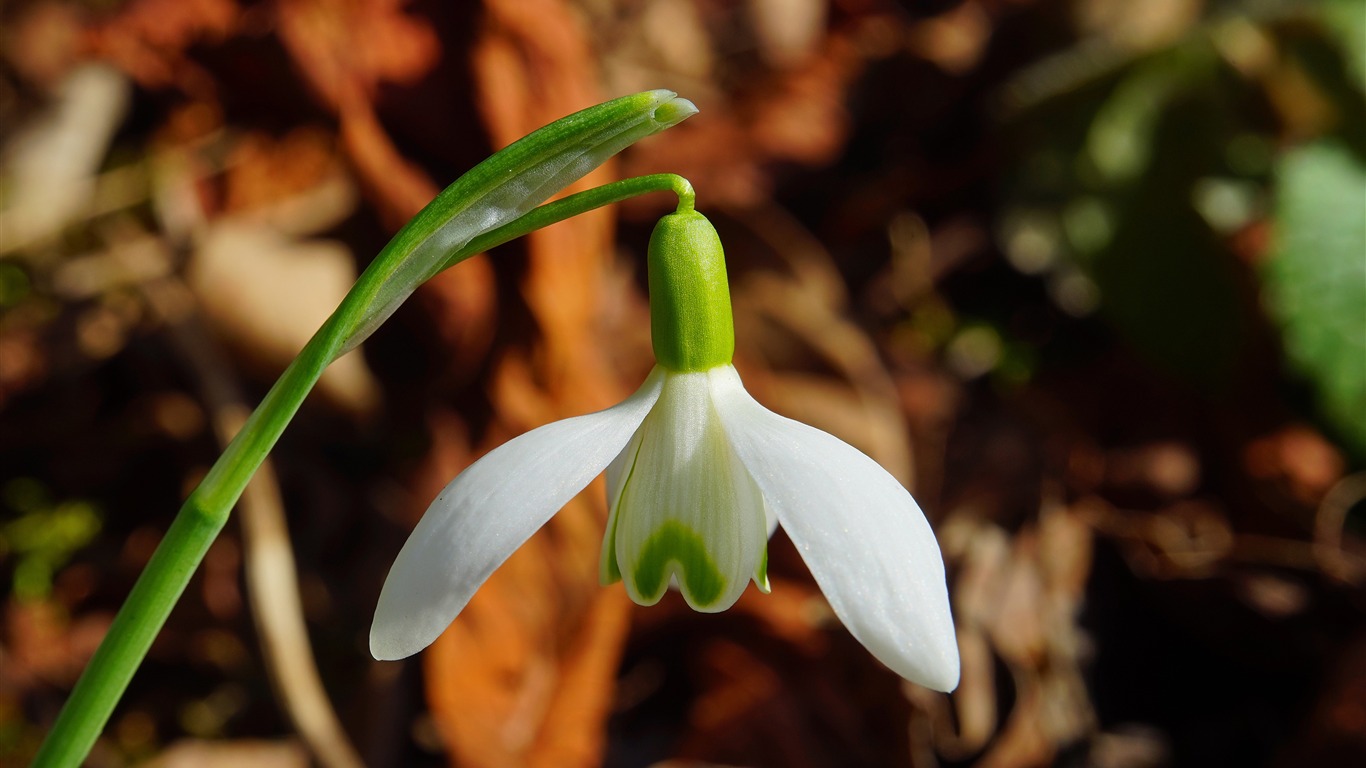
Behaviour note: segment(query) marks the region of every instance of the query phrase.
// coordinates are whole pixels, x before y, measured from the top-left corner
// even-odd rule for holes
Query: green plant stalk
[[[233,506],[326,367],[346,348],[356,345],[350,341],[372,305],[373,298],[393,271],[380,266],[392,263],[391,249],[418,247],[400,232],[361,277],[339,306],[281,376],[182,507],[142,573],[66,703],[35,758],[34,768],[76,768],[89,752],[135,672],[213,541],[226,523]],[[675,191],[682,205],[692,208],[693,188],[684,178],[671,174],[658,174],[615,182],[537,207],[511,222],[474,238],[439,263],[433,275],[470,257],[538,229],[591,210],[643,194],[659,191]]]

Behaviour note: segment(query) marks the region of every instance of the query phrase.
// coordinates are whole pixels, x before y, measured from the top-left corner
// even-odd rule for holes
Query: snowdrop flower
[[[454,479],[435,500],[400,552],[384,584],[371,630],[370,647],[376,659],[402,659],[430,645],[464,607],[480,584],[543,524],[605,468],[611,510],[599,569],[605,585],[620,580],[633,601],[650,606],[673,584],[692,608],[712,613],[733,606],[750,581],[767,593],[766,544],[776,525],[781,525],[795,544],[839,619],[872,654],[904,678],[943,692],[956,688],[960,665],[940,552],[928,522],[908,492],[872,459],[829,434],[770,412],[749,396],[731,364],[735,338],[722,247],[709,221],[686,206],[661,220],[651,238],[648,261],[652,330],[657,365],[637,392],[613,408],[539,427],[493,450]]]

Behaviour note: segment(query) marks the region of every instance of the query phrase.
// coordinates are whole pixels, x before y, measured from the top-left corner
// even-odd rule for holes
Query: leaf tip
[[[694,103],[687,99],[679,97],[667,90],[661,93],[670,93],[670,98],[662,103],[653,110],[651,117],[661,130],[671,127],[698,113],[699,110]]]

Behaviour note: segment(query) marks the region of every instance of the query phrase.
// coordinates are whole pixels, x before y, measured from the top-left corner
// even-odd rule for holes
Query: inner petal
[[[677,583],[689,605],[699,611],[720,611],[733,605],[751,578],[760,572],[766,552],[767,526],[761,492],[732,450],[712,404],[706,373],[670,374],[660,398],[638,432],[639,446],[612,515],[617,565],[631,599],[646,606],[657,602],[672,580]]]
[[[642,596],[652,596],[655,601],[673,578],[681,575],[683,591],[691,597],[689,601],[711,606],[721,598],[727,582],[708,552],[706,543],[701,536],[677,520],[665,520],[644,543],[632,573],[635,590]]]
[[[600,556],[600,583],[605,587],[621,580],[616,550],[616,531],[620,502],[626,482],[634,468],[641,442],[641,431],[638,429],[621,453],[610,463],[606,471],[607,497],[609,515]]]

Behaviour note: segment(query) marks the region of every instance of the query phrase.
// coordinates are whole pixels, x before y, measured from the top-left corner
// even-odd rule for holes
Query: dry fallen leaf
[[[425,74],[435,63],[440,51],[440,44],[433,30],[425,20],[406,14],[404,0],[282,0],[277,6],[279,30],[282,39],[314,90],[333,109],[344,111],[353,104],[370,102],[377,86],[383,82],[408,83]]]
[[[152,90],[175,87],[186,93],[208,94],[214,91],[212,75],[194,62],[186,51],[195,44],[226,39],[234,30],[241,10],[234,0],[135,0],[122,6],[118,12],[95,23],[88,30],[87,46],[98,56],[116,65],[143,87]]]
[[[6,142],[0,174],[7,188],[0,214],[0,252],[18,249],[50,237],[84,214],[95,194],[95,176],[103,164],[111,142],[126,113],[131,92],[128,81],[116,69],[92,62],[75,68],[56,85],[51,105],[25,124]]]
[[[283,370],[338,305],[356,278],[354,263],[348,250],[339,242],[295,240],[262,223],[224,217],[208,225],[189,264],[186,277],[211,323],[231,344],[274,370]],[[365,413],[372,409],[378,400],[378,387],[362,356],[353,351],[330,365],[318,383],[320,392],[353,413]]]
[[[229,742],[202,740],[184,740],[171,745],[154,760],[147,763],[147,768],[230,768],[247,765],[257,768],[305,768],[310,764],[308,753],[301,744],[292,741],[236,740]]]

